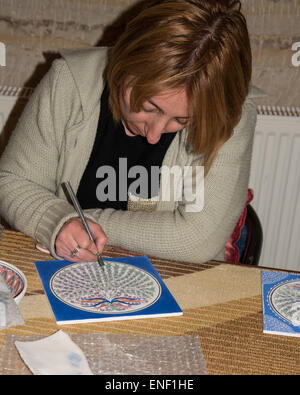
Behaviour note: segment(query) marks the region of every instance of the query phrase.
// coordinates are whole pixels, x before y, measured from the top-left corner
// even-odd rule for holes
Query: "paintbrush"
[[[88,234],[90,239],[95,243],[95,240],[91,232],[78,200],[70,184],[70,182],[66,181],[65,185],[72,200],[74,207],[76,210],[80,218],[85,229]],[[101,268],[105,267],[104,266],[104,262],[100,253],[98,251],[96,254],[98,262]]]

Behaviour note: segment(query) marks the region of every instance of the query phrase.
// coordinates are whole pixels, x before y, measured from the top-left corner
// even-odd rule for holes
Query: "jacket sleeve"
[[[72,207],[66,201],[55,196],[57,188],[57,168],[65,130],[69,124],[75,122],[73,114],[76,107],[80,102],[75,91],[66,98],[66,86],[72,87],[71,78],[68,73],[64,60],[60,59],[54,62],[50,70],[45,76],[35,90],[24,110],[4,152],[0,160],[0,215],[9,223],[12,228],[17,229],[38,240],[37,228],[45,212],[50,210],[52,206],[57,208],[52,212],[59,218],[72,211]]]
[[[150,213],[141,211],[118,211],[111,209],[90,211],[95,220],[99,222],[107,235],[109,244],[140,253],[167,259],[197,263],[205,262],[215,258],[222,253],[227,242],[242,212],[246,200],[250,169],[253,140],[256,121],[256,107],[249,98],[245,103],[242,117],[232,136],[222,147],[205,179],[204,188],[204,208],[199,212],[187,212],[183,203],[174,211],[155,211]]]

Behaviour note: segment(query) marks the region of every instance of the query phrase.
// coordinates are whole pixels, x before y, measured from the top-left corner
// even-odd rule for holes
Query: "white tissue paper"
[[[81,350],[71,339],[67,334],[62,331],[59,331],[54,334],[41,340],[26,342],[15,341],[15,344],[22,358],[33,374],[38,375],[92,375],[92,374],[85,356]]]

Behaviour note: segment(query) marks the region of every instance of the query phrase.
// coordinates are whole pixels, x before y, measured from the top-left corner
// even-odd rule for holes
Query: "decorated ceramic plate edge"
[[[15,266],[14,265],[2,260],[0,260],[0,266],[4,266],[16,272],[23,281],[24,286],[23,287],[23,288],[18,294],[14,296],[14,300],[15,300],[17,304],[19,304],[25,294],[27,287],[27,279],[23,272],[18,268]]]
[[[293,321],[288,317],[284,314],[282,312],[275,304],[273,300],[273,297],[276,291],[280,290],[279,289],[289,285],[293,283],[299,283],[299,281],[300,280],[297,279],[293,280],[283,281],[273,287],[269,290],[267,300],[268,298],[268,303],[272,311],[278,316],[285,321],[290,323],[290,324],[294,325]]]

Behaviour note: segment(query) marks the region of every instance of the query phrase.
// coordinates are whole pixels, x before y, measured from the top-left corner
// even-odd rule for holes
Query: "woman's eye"
[[[183,126],[187,126],[188,122],[188,120],[184,120],[176,119],[177,123],[178,123]]]
[[[142,106],[142,110],[145,112],[150,113],[155,112],[156,109],[155,108],[151,108],[144,106]]]

